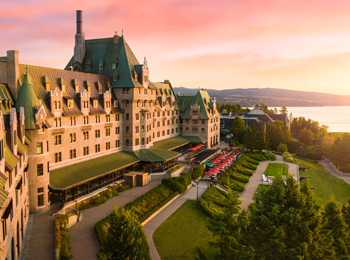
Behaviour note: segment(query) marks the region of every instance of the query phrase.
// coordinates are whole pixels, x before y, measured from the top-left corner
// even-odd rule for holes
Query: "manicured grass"
[[[314,168],[315,169],[326,173],[326,171],[324,169],[323,165],[317,163],[317,161],[299,157],[298,156],[294,156],[294,160],[295,159],[297,164],[299,164],[299,166]]]
[[[350,199],[350,185],[344,181],[330,174],[319,171],[315,169],[309,168],[304,172],[300,172],[300,177],[305,176],[309,176],[313,178],[308,179],[311,187],[315,187],[314,192],[315,198],[319,204],[324,205],[328,202],[332,200],[332,196],[335,201],[341,204],[346,204],[347,200]]]
[[[278,163],[270,163],[266,169],[264,174],[266,175],[264,176],[277,176],[286,175],[287,177],[288,173],[289,166],[288,164]]]
[[[194,256],[197,256],[197,248],[199,248],[208,259],[214,259],[216,249],[209,243],[214,241],[212,233],[208,230],[207,226],[209,222],[209,218],[200,208],[198,201],[187,201],[163,223],[157,228],[153,235],[153,239],[158,252],[162,260],[173,260],[194,259]]]

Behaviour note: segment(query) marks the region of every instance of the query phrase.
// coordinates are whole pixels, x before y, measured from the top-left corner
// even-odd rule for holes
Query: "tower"
[[[75,38],[74,57],[74,64],[75,64],[78,63],[77,66],[74,65],[74,69],[77,70],[77,69],[83,62],[85,55],[85,42],[83,30],[83,23],[82,10],[77,10],[76,13],[76,33]]]

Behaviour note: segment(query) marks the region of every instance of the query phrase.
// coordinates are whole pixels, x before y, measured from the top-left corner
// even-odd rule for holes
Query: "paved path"
[[[40,260],[49,260],[54,259],[54,218],[52,214],[51,210],[44,213],[34,215],[30,215],[29,218],[22,246],[20,258],[22,260],[33,260],[31,259]]]
[[[334,176],[338,178],[342,179],[349,184],[350,184],[350,176],[346,175],[334,167],[330,161],[326,158],[319,161],[320,164],[323,165],[324,169]]]
[[[111,198],[105,203],[97,207],[95,207],[82,211],[82,220],[78,223],[69,229],[71,251],[73,258],[71,259],[81,260],[79,259],[90,260],[96,260],[96,257],[99,252],[99,247],[97,237],[94,231],[94,227],[95,223],[109,215],[112,211],[115,205],[121,207],[126,204],[134,200],[138,197],[157,186],[161,183],[161,180],[152,181],[145,186],[141,187],[136,187],[121,193],[116,197]]]
[[[298,165],[291,163],[284,162],[282,156],[276,155],[276,160],[274,161],[261,161],[257,168],[254,172],[248,183],[246,185],[244,191],[240,194],[240,198],[238,199],[242,200],[241,209],[243,210],[247,210],[249,205],[255,201],[253,199],[259,185],[260,184],[262,184],[262,176],[264,173],[269,163],[285,163],[289,165],[289,173],[293,174],[298,180],[299,176],[298,169]]]
[[[192,186],[192,187],[172,203],[144,226],[144,230],[150,247],[150,251],[152,260],[160,260],[160,258],[153,242],[153,234],[156,229],[160,225],[184,203],[188,200],[197,200],[197,187]],[[198,198],[207,190],[208,186],[206,182],[200,182],[198,189]]]

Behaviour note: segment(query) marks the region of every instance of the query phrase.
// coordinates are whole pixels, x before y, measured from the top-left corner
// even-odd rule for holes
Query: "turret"
[[[81,10],[77,10],[76,13],[76,33],[75,38],[74,57],[74,63],[78,62],[78,63],[82,64],[85,56],[85,42],[83,30],[83,21],[82,12]]]

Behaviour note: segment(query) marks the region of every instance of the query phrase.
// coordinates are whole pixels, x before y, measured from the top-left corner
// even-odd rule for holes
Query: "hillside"
[[[238,103],[242,106],[253,106],[256,104],[265,104],[270,107],[277,106],[275,107],[284,106],[294,107],[311,106],[350,106],[350,96],[335,95],[331,94],[312,92],[290,90],[270,88],[251,88],[247,89],[236,89],[222,90],[208,89],[209,94],[213,97],[216,97],[218,103]],[[193,89],[181,87],[179,88],[174,88],[175,93],[178,93],[187,95],[196,93],[197,89]]]

